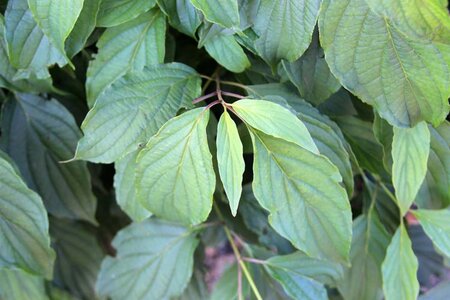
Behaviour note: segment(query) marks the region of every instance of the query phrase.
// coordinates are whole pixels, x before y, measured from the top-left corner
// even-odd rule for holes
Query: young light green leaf
[[[69,58],[73,57],[82,50],[91,34],[96,27],[98,11],[100,6],[101,0],[85,0],[81,11],[72,31],[65,41],[65,50]]]
[[[134,222],[140,222],[151,216],[151,212],[145,209],[136,197],[135,181],[136,161],[139,151],[136,151],[115,162],[115,167],[114,184],[116,195],[116,201],[122,209]]]
[[[100,8],[98,17],[97,26],[102,27],[111,27],[119,25],[129,21],[135,19],[142,14],[148,11],[155,6],[157,0],[102,0]]]
[[[139,17],[128,22],[106,30],[97,43],[98,53],[90,64],[87,73],[86,87],[88,104],[91,108],[100,94],[116,80],[130,71],[140,71],[146,66],[155,65],[164,61],[166,24],[164,14],[156,8],[144,14]]]
[[[201,23],[200,14],[196,8],[192,4],[189,0],[157,0],[158,4],[160,8],[167,16],[169,22],[171,26],[175,28],[181,32],[195,38],[195,33],[197,29]]]
[[[382,267],[383,286],[384,294],[386,300],[395,300],[399,299],[410,300],[415,300],[419,293],[419,284],[417,279],[418,261],[412,249],[411,241],[405,228],[403,222],[395,233],[387,249],[386,256],[383,262]]]
[[[338,1],[324,0],[319,25],[321,36],[321,44],[325,51],[325,56],[332,72],[340,81],[342,85],[365,102],[374,106],[383,118],[387,120],[391,125],[402,127],[411,127],[422,121],[428,121],[437,126],[444,120],[449,111],[448,99],[450,95],[450,72],[449,68],[450,58],[450,45],[435,43],[425,40],[417,40],[406,35],[393,24],[391,20],[378,14],[371,9],[365,0],[348,0]]]
[[[450,205],[450,124],[448,121],[435,128],[429,126],[431,138],[431,144],[429,157],[428,159],[427,174],[416,198],[416,203],[422,208],[437,209],[446,207]]]
[[[303,251],[312,257],[341,262],[346,262],[350,248],[351,236],[351,209],[345,191],[340,185],[341,177],[337,169],[329,160],[322,156],[304,149],[293,143],[267,135],[260,131],[250,128],[254,145],[255,160],[253,167],[254,176],[253,185],[253,191],[260,204],[270,212],[269,221],[276,231],[292,242],[294,246]]]
[[[40,28],[58,50],[65,55],[65,41],[74,27],[83,7],[84,0],[73,0],[69,1],[59,0],[28,0],[29,7],[35,20]]]
[[[208,0],[191,0],[191,3],[198,9],[202,12],[206,19],[210,22],[215,23],[227,28],[232,28],[230,27],[238,28],[240,24],[240,20],[237,0],[224,0],[220,1]]]
[[[319,151],[305,125],[291,112],[282,106],[269,101],[261,100],[242,99],[232,104],[234,111],[250,126],[258,130],[275,137],[280,138],[298,145],[318,155]]]
[[[392,171],[392,178],[399,207],[402,215],[406,213],[414,200],[426,175],[427,169],[427,163],[430,147],[430,133],[426,123],[422,122],[413,127],[408,129],[398,128],[394,128],[394,132],[392,146],[392,156],[393,160]]]
[[[6,39],[8,44],[8,51],[11,64],[17,69],[14,79],[26,79],[33,75],[40,79],[46,78],[50,77],[47,67],[52,65],[57,64],[61,67],[65,65],[67,61],[62,52],[52,45],[49,40],[38,26],[34,20],[31,12],[28,7],[27,0],[10,0],[5,14]]]
[[[236,125],[226,110],[225,110],[220,118],[217,129],[217,137],[216,141],[217,145],[217,156],[219,172],[230,206],[233,216],[236,216],[238,206],[242,191],[242,181],[245,168],[245,163],[243,157],[243,148]]]
[[[137,162],[136,179],[137,198],[143,206],[156,215],[165,219],[179,222],[185,224],[197,224],[205,221],[209,214],[212,206],[212,199],[216,182],[212,161],[212,157],[208,147],[206,128],[209,118],[209,111],[202,108],[196,108],[170,120],[161,128],[157,134],[150,139],[146,146],[139,154]]]
[[[60,287],[64,287],[75,296],[81,299],[97,299],[94,286],[100,267],[100,265],[104,256],[94,232],[87,230],[83,224],[61,219],[52,218],[50,221],[50,233],[52,237],[52,245],[56,252],[55,268],[53,281]]]
[[[95,224],[96,199],[92,191],[89,171],[85,162],[80,161],[63,164],[59,163],[73,157],[76,144],[81,135],[73,116],[57,100],[47,100],[34,95],[16,94],[17,98],[8,100],[4,106],[4,112],[1,124],[3,131],[0,141],[1,146],[17,164],[28,186],[40,194],[48,211],[55,216],[72,219],[82,219]]]
[[[165,122],[174,116],[182,108],[192,107],[191,101],[201,94],[201,81],[197,73],[189,67],[179,63],[157,65],[146,68],[142,71],[128,74],[117,81],[101,96],[86,117],[82,125],[84,136],[79,142],[76,154],[76,158],[98,162],[109,163],[139,149],[139,145],[147,142],[150,137],[154,135]]]
[[[35,276],[28,273],[22,270],[18,269],[8,270],[10,269],[0,269],[0,299],[22,299],[45,300],[49,300],[46,291],[45,282],[42,277]]]
[[[41,199],[36,193],[29,189],[19,176],[19,174],[14,166],[7,160],[2,157],[6,156],[0,152],[0,241],[2,248],[0,255],[0,268],[20,268],[29,272],[42,275],[49,279],[52,277],[55,254],[50,247],[50,238],[48,234],[48,221],[47,214]],[[6,276],[7,271],[0,271],[0,273]],[[7,287],[0,288],[0,290],[6,289]]]
[[[449,224],[450,216],[450,209],[436,210],[431,210],[420,209],[412,212],[416,217],[422,226],[425,232],[430,238],[435,246],[445,255],[450,258],[450,222]]]
[[[318,18],[321,0],[261,0],[261,2],[253,28],[259,37],[255,43],[257,50],[264,60],[274,68],[280,60],[285,59],[289,61],[296,61],[305,51],[311,42],[313,32]]]
[[[175,224],[165,222],[155,219],[151,219],[140,223],[134,223],[119,232],[113,241],[113,245],[117,250],[116,257],[106,257],[102,263],[96,287],[100,295],[108,296],[114,299],[167,299],[180,295],[187,285],[192,274],[193,268],[193,254],[198,242],[193,232],[186,228]]]

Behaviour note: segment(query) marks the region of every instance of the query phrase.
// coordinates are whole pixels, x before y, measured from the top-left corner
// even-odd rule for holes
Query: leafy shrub
[[[0,299],[9,299],[245,299],[416,299],[422,291],[424,299],[445,299],[450,291],[448,281],[429,291],[430,287],[446,277],[445,261],[450,255],[450,127],[448,120],[450,87],[450,21],[445,0],[220,0],[11,0],[1,1],[0,38],[0,98],[2,102],[0,151]],[[205,267],[205,252],[224,251],[229,244],[235,259],[215,283],[204,279],[216,270]]]

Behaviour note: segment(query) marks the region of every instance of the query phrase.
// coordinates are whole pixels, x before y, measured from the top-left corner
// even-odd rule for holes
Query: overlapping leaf
[[[4,269],[0,269],[0,299],[22,299],[45,300],[49,300],[46,291],[44,278],[35,276],[28,273],[19,269],[12,270]]]
[[[200,10],[208,21],[215,23],[228,28],[234,27],[238,28],[240,23],[238,5],[238,0],[225,0],[221,1],[207,0],[191,0],[191,2],[196,8]]]
[[[197,29],[201,23],[200,15],[198,11],[192,4],[189,0],[157,0],[158,4],[160,8],[167,16],[169,22],[171,26],[188,35],[195,37],[195,33]]]
[[[425,210],[421,209],[413,212],[419,221],[423,228],[426,234],[430,237],[437,249],[438,249],[444,254],[448,257],[450,257],[450,226],[449,222],[450,218],[450,209],[436,210]]]
[[[134,19],[140,15],[150,10],[156,4],[156,0],[102,0],[99,12],[97,25],[103,27],[110,27],[119,25]]]

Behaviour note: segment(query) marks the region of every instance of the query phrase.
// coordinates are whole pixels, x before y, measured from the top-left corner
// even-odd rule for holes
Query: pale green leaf
[[[431,138],[431,144],[427,169],[428,169],[427,174],[416,199],[416,203],[422,208],[432,208],[437,209],[446,207],[450,205],[450,124],[448,121],[435,128],[429,126]]]
[[[105,31],[97,43],[98,53],[90,64],[87,73],[86,87],[88,104],[91,108],[100,94],[116,80],[130,71],[140,71],[146,66],[155,65],[164,61],[166,24],[164,14],[157,9],[153,9],[137,18],[115,27],[109,28]]]
[[[137,201],[136,195],[135,182],[136,159],[139,152],[136,151],[115,162],[114,189],[115,187],[116,198],[117,202],[124,212],[135,222],[139,222],[151,216],[151,213],[143,207],[141,203]]]
[[[439,249],[442,253],[448,257],[450,257],[450,209],[436,210],[429,210],[420,209],[412,212],[416,217],[422,226],[425,232],[430,238],[433,242],[437,249]]]
[[[300,57],[308,47],[311,42],[313,32],[319,13],[321,0],[261,0],[261,2],[253,28],[259,37],[255,42],[256,48],[263,59],[273,67],[277,65],[280,60],[285,59],[289,61],[294,61]]]
[[[19,300],[25,300],[29,299],[38,300],[49,300],[46,291],[45,282],[43,278],[29,274],[22,270],[18,269],[11,270],[5,269],[0,269],[0,299],[11,300],[15,299]]]
[[[233,27],[238,28],[240,24],[240,20],[237,0],[223,0],[219,1],[211,0],[191,0],[191,2],[196,8],[200,10],[208,21],[214,23],[218,24],[224,27],[229,28]]]
[[[74,27],[83,7],[84,0],[72,0],[68,1],[60,0],[28,0],[29,7],[35,20],[40,28],[58,50],[65,55],[65,41]]]
[[[200,25],[201,21],[199,12],[195,8],[189,0],[157,0],[158,4],[160,8],[167,16],[169,22],[171,26],[184,33],[192,37],[195,37],[195,33],[197,29]]]
[[[73,116],[57,100],[47,100],[36,96],[24,94],[16,94],[17,99],[10,99],[5,103],[1,124],[3,132],[0,141],[1,146],[17,164],[27,184],[41,196],[48,211],[55,216],[73,219],[82,219],[96,224],[95,217],[96,199],[91,189],[90,175],[86,163],[81,161],[66,163],[59,163],[73,157],[76,145],[81,135]]]
[[[410,127],[424,120],[437,125],[443,121],[449,112],[448,99],[450,95],[450,72],[448,64],[450,63],[450,46],[411,38],[398,29],[388,18],[379,15],[370,8],[366,0],[348,0],[338,1],[324,0],[319,25],[321,37],[321,44],[325,51],[326,58],[332,72],[340,81],[342,85],[365,102],[372,105],[377,109],[381,116],[394,126]]]
[[[261,100],[256,100],[244,99],[233,103],[232,108],[246,124],[258,130],[275,137],[280,138],[298,145],[318,155],[319,151],[306,127],[292,112],[278,104],[269,101]]]
[[[97,17],[101,1],[102,0],[85,0],[83,6],[83,7],[71,33],[67,38],[65,44],[65,49],[68,57],[70,58],[81,51],[85,45],[89,37],[96,27]]]
[[[53,46],[34,20],[31,12],[28,7],[27,0],[10,0],[5,15],[6,39],[8,43],[8,51],[11,64],[18,70],[13,79],[26,79],[33,75],[40,79],[50,77],[47,67],[56,64],[62,67],[67,63],[63,53]]]
[[[156,0],[102,0],[101,3],[97,22],[97,26],[102,27],[109,27],[116,26],[134,19],[146,12],[156,5]]]
[[[384,294],[386,300],[396,300],[400,299],[405,300],[415,300],[419,293],[419,284],[417,279],[418,261],[412,249],[411,241],[405,228],[403,222],[395,233],[387,249],[386,256],[383,262],[382,267],[383,288]]]
[[[77,149],[76,158],[97,162],[110,163],[138,149],[140,145],[146,143],[166,121],[175,116],[179,109],[191,107],[191,101],[201,94],[201,81],[197,73],[191,68],[179,63],[157,65],[146,68],[142,71],[128,74],[117,81],[99,98],[95,105],[87,115],[82,125],[84,136],[79,142]]]
[[[223,184],[229,203],[232,214],[236,216],[238,206],[242,191],[242,181],[245,168],[245,163],[243,157],[243,148],[236,125],[226,110],[225,110],[220,118],[217,129],[217,137],[216,141],[217,145],[217,154],[218,166],[221,180]]]
[[[276,231],[289,240],[299,249],[313,257],[343,262],[347,261],[350,248],[351,236],[351,209],[345,191],[340,185],[341,177],[336,167],[326,158],[306,150],[293,143],[267,135],[255,129],[251,128],[255,157],[253,168],[254,175],[253,188],[256,197],[262,206],[270,212],[269,221]]]
[[[137,196],[142,205],[157,216],[186,224],[197,224],[205,221],[211,211],[213,193],[215,189],[216,180],[212,163],[212,157],[209,151],[206,133],[206,128],[209,118],[209,111],[198,107],[170,120],[161,128],[157,134],[150,139],[146,146],[139,154],[137,162],[136,179]]]
[[[52,218],[50,221],[50,232],[52,239],[52,245],[57,255],[55,263],[54,279],[53,280],[57,285],[68,290],[74,295],[83,299],[97,299],[94,286],[103,256],[103,252],[98,242],[94,232],[90,231],[80,223],[61,219]]]
[[[3,158],[3,152],[0,157],[0,243],[1,247],[0,258],[0,268],[12,268],[17,267],[36,274],[40,274],[48,278],[52,276],[55,254],[50,247],[50,239],[48,233],[48,221],[47,214],[41,199],[37,194],[28,188],[19,176],[18,172],[9,161]],[[15,272],[11,271],[11,281],[14,277]],[[8,287],[0,285],[0,291]],[[7,273],[0,272],[3,276],[9,277]]]
[[[371,300],[381,300],[383,295],[382,288],[382,280],[381,267],[390,238],[377,216],[374,212],[369,212],[368,216],[364,215],[357,218],[353,224],[353,236],[350,257],[351,267],[346,269],[343,277],[337,286],[344,299],[353,300],[358,300],[362,299]]]
[[[117,250],[117,257],[108,257],[103,261],[96,287],[100,295],[109,296],[112,300],[121,299],[156,299],[167,300],[182,293],[188,283],[193,271],[193,253],[198,243],[194,233],[184,227],[154,219],[150,219],[140,223],[134,223],[119,232],[113,241],[113,245]]]
[[[430,147],[430,132],[425,122],[421,122],[412,128],[394,128],[394,132],[392,146],[392,156],[393,160],[392,171],[392,179],[400,211],[403,216],[406,213],[414,200],[426,175],[427,169],[427,164]]]

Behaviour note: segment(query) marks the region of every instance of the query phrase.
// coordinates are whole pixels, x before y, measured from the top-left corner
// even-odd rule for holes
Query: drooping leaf
[[[377,216],[374,212],[370,212],[367,216],[363,215],[357,218],[353,224],[353,233],[352,246],[350,252],[350,257],[351,267],[346,269],[343,277],[338,286],[339,291],[345,299],[352,300],[357,300],[361,299],[374,300],[382,299],[383,292],[382,289],[382,280],[381,267],[390,238]]]
[[[230,206],[231,211],[234,216],[236,215],[242,191],[242,180],[245,167],[245,163],[243,157],[243,148],[236,125],[226,110],[225,110],[221,116],[218,124],[217,133],[217,156],[219,172]]]
[[[156,8],[147,13],[118,26],[107,29],[103,34],[97,43],[98,53],[90,64],[87,73],[86,87],[88,104],[91,108],[100,94],[115,81],[122,76],[130,71],[140,71],[146,66],[155,65],[164,61],[166,24],[164,14]]]
[[[450,72],[448,64],[450,63],[450,46],[411,38],[398,29],[390,18],[378,14],[369,6],[365,0],[350,0],[338,1],[324,0],[319,25],[321,36],[321,44],[325,51],[325,56],[334,75],[340,80],[341,84],[365,102],[373,105],[384,119],[394,126],[409,127],[425,120],[437,125],[443,121],[449,112],[448,99],[450,95]],[[392,3],[399,1],[388,1]]]
[[[421,122],[414,127],[408,129],[398,128],[394,128],[394,132],[392,146],[392,156],[393,160],[392,171],[392,178],[399,207],[402,215],[406,213],[414,200],[426,175],[427,169],[427,164],[430,147],[430,134],[426,122]]]
[[[84,0],[73,0],[69,1],[59,0],[28,0],[29,7],[35,20],[40,28],[58,50],[65,55],[65,41],[74,27],[83,7]]]
[[[416,203],[422,208],[435,209],[443,208],[450,205],[450,122],[445,122],[436,128],[429,126],[429,129],[431,137],[431,144],[427,169],[427,174],[416,199]]]
[[[450,216],[450,209],[436,210],[430,210],[420,209],[413,211],[413,213],[419,221],[423,228],[426,234],[430,237],[437,249],[439,249],[442,253],[448,257],[450,257],[450,222],[449,224]]]
[[[157,134],[150,139],[146,146],[139,154],[137,162],[136,179],[137,197],[143,206],[156,215],[165,219],[179,222],[185,224],[197,224],[203,222],[208,216],[212,206],[212,199],[216,181],[212,163],[212,158],[208,148],[206,129],[209,118],[209,111],[202,108],[196,108],[170,120],[161,128]]]
[[[104,27],[111,27],[119,25],[129,21],[135,19],[142,14],[150,10],[156,4],[156,0],[102,0],[101,3],[98,17],[97,26]]]
[[[311,42],[313,32],[319,13],[321,0],[261,0],[261,2],[253,28],[259,37],[255,42],[256,48],[259,53],[264,60],[273,67],[282,59],[290,61],[294,61],[300,57],[308,47]]]
[[[411,241],[405,228],[403,222],[395,233],[387,249],[386,256],[383,262],[382,267],[383,287],[384,295],[386,300],[402,299],[409,300],[414,300],[417,298],[419,291],[419,284],[417,278],[418,262],[416,257],[413,252],[411,245]]]
[[[280,138],[298,145],[303,148],[314,153],[318,154],[319,152],[305,125],[291,112],[287,109],[279,105],[269,101],[261,100],[256,100],[244,99],[233,103],[232,106],[235,112],[250,126],[258,130],[275,137]]]
[[[148,141],[167,120],[176,115],[179,109],[192,106],[191,101],[201,94],[200,79],[194,70],[182,64],[175,63],[149,67],[140,72],[131,73],[120,79],[99,98],[94,107],[87,115],[82,125],[84,136],[79,142],[77,149],[76,157],[81,159],[107,163],[112,162],[138,149],[139,145]]]
[[[46,293],[44,278],[32,275],[22,270],[18,269],[11,270],[5,269],[0,269],[0,299],[22,299],[45,300],[49,300],[49,299]]]
[[[56,64],[63,67],[67,62],[62,52],[53,46],[34,20],[31,11],[29,10],[27,0],[9,0],[5,16],[6,39],[8,43],[8,51],[11,64],[18,70],[13,79],[25,79],[34,76],[41,79],[50,77],[47,67]]]
[[[95,28],[97,21],[97,17],[99,10],[101,0],[85,0],[81,11],[72,31],[65,41],[65,50],[69,58],[73,57],[76,54],[82,50],[86,43],[89,37]]]
[[[41,199],[37,194],[28,188],[22,180],[16,168],[6,159],[4,154],[0,151],[0,242],[1,246],[0,259],[0,268],[12,268],[16,267],[36,274],[40,274],[48,278],[52,276],[55,254],[50,247],[50,239],[48,233],[48,220],[46,212]],[[4,293],[21,293],[13,285],[17,285],[18,283],[7,285],[8,278],[14,280],[16,275],[22,271],[6,271],[0,271],[0,277],[4,277],[0,282],[0,296]],[[5,299],[15,299],[11,298],[5,296]],[[9,287],[12,291],[8,291]],[[5,282],[5,287],[2,283]]]
[[[119,205],[134,222],[139,222],[151,216],[151,212],[145,209],[136,197],[135,181],[136,161],[139,151],[136,151],[115,162],[115,167],[114,184],[116,195],[116,200]]]
[[[190,36],[195,37],[195,33],[197,29],[200,25],[201,21],[199,12],[195,8],[189,0],[157,0],[158,4],[160,8],[167,16],[170,25],[180,31]]]
[[[187,285],[192,274],[193,266],[193,253],[198,243],[194,233],[185,227],[151,218],[141,223],[134,223],[121,231],[112,242],[117,251],[116,257],[108,257],[103,260],[96,288],[100,295],[108,296],[114,299],[167,299],[180,295]]]
[[[343,262],[347,261],[351,238],[351,212],[345,191],[340,185],[341,177],[336,167],[325,157],[313,153],[287,141],[267,135],[251,127],[252,138],[254,145],[255,160],[253,167],[254,176],[253,189],[256,197],[262,206],[270,212],[269,221],[276,231],[288,239],[299,249],[313,257]]]
[[[191,2],[196,8],[200,10],[208,21],[214,23],[218,24],[224,27],[229,28],[233,27],[238,28],[240,24],[239,12],[238,7],[238,0],[224,0],[220,1],[208,0],[191,0]]]
[[[76,145],[81,135],[73,117],[62,105],[55,100],[46,100],[37,96],[22,94],[17,94],[15,99],[9,99],[5,105],[1,125],[3,130],[0,142],[1,146],[17,164],[27,184],[41,196],[48,211],[56,216],[73,219],[82,219],[95,224],[96,199],[91,189],[90,175],[86,163],[81,161],[66,163],[59,163],[73,157]]]

